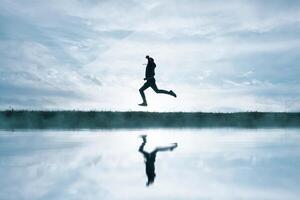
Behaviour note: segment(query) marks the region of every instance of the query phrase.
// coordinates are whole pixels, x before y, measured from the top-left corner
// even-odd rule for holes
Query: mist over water
[[[122,130],[42,131],[0,131],[0,199],[143,199],[281,199],[297,199],[300,195],[298,188],[300,181],[299,169],[300,165],[300,129],[140,129],[132,130],[120,129]],[[142,141],[138,136],[142,134],[147,134],[147,142],[145,150],[150,152],[158,146],[165,146],[175,142],[179,144],[173,151],[159,152],[156,157],[155,166],[156,177],[154,183],[147,188],[146,184],[147,180],[143,155],[137,151]]]

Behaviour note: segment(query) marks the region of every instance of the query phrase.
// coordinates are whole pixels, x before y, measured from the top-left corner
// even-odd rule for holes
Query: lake
[[[0,131],[0,199],[6,200],[41,199],[102,199],[215,199],[259,199],[298,200],[300,195],[300,129],[219,129],[134,129],[61,131],[49,130],[37,131]],[[146,160],[156,169],[149,167],[146,175],[145,154],[150,155],[152,151],[157,157]],[[147,186],[149,179],[149,169],[156,174],[151,185]],[[139,135],[148,135],[143,151],[139,150],[143,140]],[[177,147],[172,143],[178,143]]]

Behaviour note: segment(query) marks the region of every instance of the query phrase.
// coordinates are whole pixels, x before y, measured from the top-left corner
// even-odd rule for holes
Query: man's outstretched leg
[[[177,96],[172,90],[168,91],[162,89],[158,89],[156,83],[154,82],[151,86],[153,90],[157,93],[161,93],[170,95],[174,97],[178,97]]]
[[[173,143],[171,146],[161,147],[156,147],[154,151],[151,153],[156,153],[160,151],[173,151],[176,147],[177,149],[178,144],[177,143]]]

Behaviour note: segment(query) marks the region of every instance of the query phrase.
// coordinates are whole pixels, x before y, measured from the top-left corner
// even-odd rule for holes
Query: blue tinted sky
[[[147,1],[135,0],[101,0],[51,0],[47,1],[29,0],[0,0],[0,108],[5,109],[11,107],[21,109],[72,109],[172,111],[300,111],[300,68],[299,64],[300,52],[300,1],[272,0],[263,1],[247,0],[240,1],[156,0]],[[137,89],[143,84],[145,58],[147,54],[153,56],[157,64],[156,79],[159,88],[172,89],[178,94],[178,98],[155,94],[151,89],[146,92],[149,108],[139,108],[136,104],[142,102]]]

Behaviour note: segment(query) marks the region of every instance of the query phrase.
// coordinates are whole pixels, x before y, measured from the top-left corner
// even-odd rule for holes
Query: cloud
[[[11,88],[0,104],[1,109],[9,107],[7,99],[19,98],[26,102],[30,99],[40,103],[50,93],[56,93],[50,103],[46,100],[43,107],[64,108],[123,110],[140,109],[135,106],[139,99],[138,88],[143,84],[144,66],[144,55],[151,54],[157,62],[156,76],[160,87],[169,87],[178,92],[179,96],[188,97],[179,105],[162,97],[163,106],[156,104],[150,109],[156,111],[165,110],[169,111],[180,110],[205,110],[208,106],[212,112],[230,106],[217,101],[227,92],[232,95],[231,108],[237,110],[243,110],[248,108],[256,108],[263,91],[265,92],[264,98],[275,102],[277,110],[299,110],[297,103],[295,92],[287,88],[295,88],[299,86],[298,78],[300,74],[298,63],[300,44],[300,25],[299,16],[300,4],[294,1],[233,1],[229,4],[223,1],[196,1],[192,0],[180,1],[161,1],[155,0],[150,2],[133,0],[120,1],[70,0],[59,1],[53,0],[46,2],[32,0],[25,2],[3,0],[0,9],[0,43],[0,54],[1,88]],[[241,87],[252,101],[245,102],[244,106],[240,107],[235,103],[239,97],[239,92],[233,93],[226,86],[231,80],[231,86]],[[286,88],[286,92],[280,89],[275,92],[269,92],[270,88],[265,84],[257,83],[268,83]],[[218,93],[213,95],[205,88],[218,88]],[[121,103],[116,100],[126,95],[128,103]],[[200,94],[208,102],[198,103]],[[20,107],[31,108],[31,104],[21,103]],[[213,101],[217,105],[206,105]],[[263,105],[258,109],[267,110]],[[15,96],[16,91],[23,91]],[[149,97],[155,102],[156,97]],[[16,107],[20,101],[15,100]],[[281,100],[276,100],[278,96],[281,96]],[[287,100],[290,104],[286,105]]]

